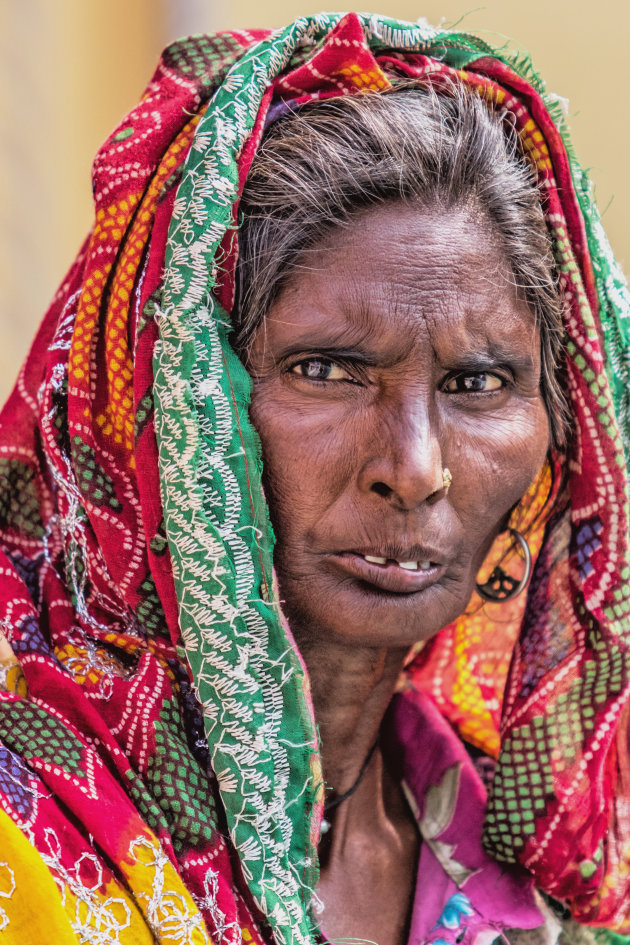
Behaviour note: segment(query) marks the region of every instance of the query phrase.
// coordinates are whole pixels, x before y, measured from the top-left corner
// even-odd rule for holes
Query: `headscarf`
[[[271,104],[385,89],[398,80],[461,81],[510,116],[536,171],[564,295],[567,385],[573,421],[571,449],[562,461],[565,483],[546,522],[525,607],[471,609],[418,654],[408,667],[406,684],[426,692],[467,741],[497,758],[484,829],[486,849],[499,861],[524,865],[542,890],[567,904],[578,921],[630,931],[630,805],[627,727],[630,657],[627,465],[630,440],[629,293],[605,239],[587,178],[572,155],[560,100],[548,93],[527,59],[464,34],[367,15],[320,14],[276,31],[238,31],[185,39],[167,48],[141,101],[101,147],[93,168],[95,220],[91,234],[52,303],[0,420],[0,623],[24,677],[0,694],[0,920],[51,930],[64,914],[79,942],[311,942],[323,787],[307,673],[279,607],[272,571],[273,536],[261,487],[260,447],[248,417],[250,379],[230,345],[239,197]],[[40,917],[23,912],[35,889],[46,906]]]

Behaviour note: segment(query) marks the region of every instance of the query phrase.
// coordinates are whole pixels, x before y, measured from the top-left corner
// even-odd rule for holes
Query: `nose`
[[[384,498],[392,505],[402,510],[411,510],[436,497],[444,490],[442,455],[435,418],[431,418],[431,411],[425,397],[406,397],[389,406],[380,416],[359,472],[358,483],[360,491],[378,495]]]

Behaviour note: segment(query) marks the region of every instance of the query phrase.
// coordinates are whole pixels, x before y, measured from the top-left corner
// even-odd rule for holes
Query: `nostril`
[[[382,482],[374,482],[371,487],[374,492],[383,497],[388,497],[391,493],[391,489],[386,483]]]

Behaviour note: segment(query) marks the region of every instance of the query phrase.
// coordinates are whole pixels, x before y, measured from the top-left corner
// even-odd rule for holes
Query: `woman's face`
[[[277,543],[274,559],[284,608],[293,630],[351,644],[406,646],[431,636],[465,610],[473,590],[476,575],[509,510],[519,500],[544,462],[550,434],[540,390],[539,337],[530,308],[517,296],[508,267],[488,225],[459,210],[444,212],[392,206],[362,212],[348,229],[339,229],[303,258],[299,270],[279,296],[254,340],[249,366],[255,382],[250,415],[262,441],[265,482]],[[449,491],[441,486],[444,466],[453,474]]]

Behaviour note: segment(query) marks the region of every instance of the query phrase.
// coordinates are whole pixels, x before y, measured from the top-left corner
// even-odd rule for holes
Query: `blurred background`
[[[0,0],[0,304],[0,401],[9,393],[39,320],[91,224],[90,166],[96,149],[141,94],[152,73],[161,50],[171,39],[190,33],[242,27],[278,27],[300,15],[318,11],[322,0],[91,0]],[[474,0],[377,0],[372,11],[411,20],[423,17],[433,24],[455,25],[500,44],[509,37],[530,54],[550,89],[567,98],[574,143],[582,164],[590,170],[606,229],[620,262],[630,269],[630,236],[625,222],[630,200],[630,182],[627,168],[630,122],[627,87],[627,38],[630,34],[630,3],[618,0],[558,0],[490,0],[477,7]]]

